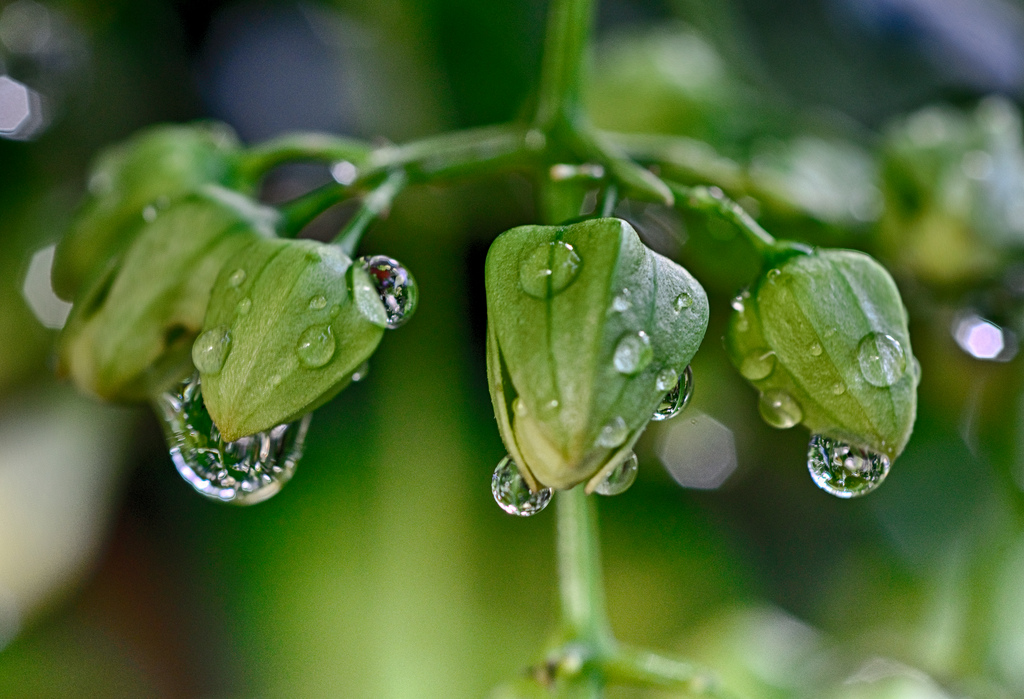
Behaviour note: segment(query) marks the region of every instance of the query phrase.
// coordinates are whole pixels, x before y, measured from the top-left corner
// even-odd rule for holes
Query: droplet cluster
[[[295,422],[278,425],[269,430],[228,442],[223,440],[203,401],[200,378],[198,373],[157,399],[158,411],[162,417],[171,457],[180,475],[201,494],[212,499],[242,505],[256,504],[276,494],[292,476],[300,458],[311,415],[307,415]]]

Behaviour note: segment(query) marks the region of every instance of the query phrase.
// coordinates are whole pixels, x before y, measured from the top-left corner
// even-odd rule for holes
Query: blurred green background
[[[546,3],[541,0],[340,0],[336,2],[19,0],[0,3],[0,73],[35,92],[32,121],[0,132],[0,697],[482,697],[538,660],[555,618],[552,512],[522,521],[502,514],[489,495],[490,473],[504,453],[491,412],[484,365],[483,258],[495,234],[535,219],[532,184],[520,174],[408,191],[361,247],[403,260],[420,281],[421,304],[413,323],[385,337],[368,377],[316,412],[298,474],[280,495],[254,508],[232,508],[201,499],[177,476],[151,410],[98,405],[50,377],[51,344],[63,310],[45,295],[45,249],[59,238],[83,189],[89,160],[97,150],[150,123],[211,117],[227,121],[249,142],[299,128],[394,140],[522,117],[538,69]],[[713,321],[695,365],[695,400],[682,418],[652,427],[640,444],[641,474],[631,491],[600,503],[610,613],[620,639],[687,655],[713,666],[743,697],[1024,697],[1024,393],[1017,338],[1024,336],[1024,150],[1017,104],[1024,93],[1024,4],[1002,0],[606,0],[602,4],[588,100],[601,127],[689,137],[673,173],[686,181],[719,183],[777,236],[869,250],[891,268],[904,294],[923,377],[916,433],[878,493],[844,502],[817,491],[805,469],[806,431],[772,431],[758,417],[755,393],[730,369],[720,342],[731,297],[753,278],[757,266],[727,224],[624,201],[616,213],[633,220],[648,242],[686,263],[710,292]],[[280,202],[327,180],[327,169],[296,165],[274,173],[263,186],[266,201]],[[324,216],[310,234],[331,235],[344,213]]]

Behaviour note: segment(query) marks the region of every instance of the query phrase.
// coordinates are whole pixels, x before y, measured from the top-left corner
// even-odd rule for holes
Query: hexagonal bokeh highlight
[[[683,487],[708,490],[720,487],[737,468],[737,455],[734,434],[730,428],[706,414],[695,412],[686,417],[669,423],[661,431],[656,440],[655,451],[662,463],[673,479]]]

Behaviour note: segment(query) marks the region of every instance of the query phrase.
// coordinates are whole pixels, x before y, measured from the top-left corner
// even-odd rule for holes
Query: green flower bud
[[[824,249],[794,256],[767,272],[752,289],[736,299],[726,338],[727,353],[739,372],[761,392],[761,414],[769,424],[782,429],[804,423],[813,433],[894,458],[901,453],[911,434],[916,413],[917,364],[911,350],[907,316],[896,285],[887,271],[871,257],[857,251]]]
[[[192,350],[193,360],[200,372],[206,407],[225,440],[230,441],[292,421],[328,401],[352,380],[353,375],[377,348],[388,322],[388,315],[373,281],[361,265],[355,265],[338,247],[305,240],[274,240],[259,240],[245,247],[222,269],[213,289],[202,332]]]
[[[490,247],[485,270],[488,319],[487,357],[490,391],[502,438],[532,491],[545,487],[567,489],[589,478],[588,489],[593,490],[606,475],[630,456],[631,448],[669,390],[674,387],[697,350],[707,327],[708,307],[705,292],[684,268],[645,247],[629,224],[617,219],[599,219],[563,226],[523,226],[501,234]]]
[[[130,139],[101,153],[95,162],[88,183],[89,193],[71,228],[56,248],[51,277],[54,290],[62,298],[71,301],[90,274],[125,249],[141,230],[145,219],[177,197],[210,182],[232,187],[239,145],[233,131],[221,123],[201,123],[192,125],[160,125],[141,131]]]
[[[78,295],[58,343],[58,373],[69,375],[80,388],[110,400],[145,400],[192,373],[190,354],[193,341],[202,326],[213,283],[225,262],[256,237],[271,236],[278,214],[228,190],[209,185],[201,191],[180,198],[147,222],[122,256],[112,258],[87,281]]]

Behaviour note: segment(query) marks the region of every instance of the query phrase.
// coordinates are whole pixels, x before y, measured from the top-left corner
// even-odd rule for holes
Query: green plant
[[[536,109],[531,120],[380,147],[318,134],[291,135],[245,149],[213,126],[177,127],[138,137],[96,166],[99,182],[74,231],[58,248],[54,285],[75,304],[60,341],[61,367],[81,387],[110,400],[156,400],[167,423],[172,453],[180,472],[203,494],[233,503],[253,503],[273,495],[290,477],[301,450],[309,414],[359,377],[386,330],[406,321],[416,306],[416,284],[401,264],[379,255],[353,259],[364,235],[408,186],[515,169],[527,173],[537,185],[543,225],[515,228],[496,239],[487,262],[489,382],[500,430],[511,455],[494,474],[495,497],[507,511],[528,515],[540,510],[557,488],[562,624],[543,662],[524,684],[573,696],[597,696],[607,684],[650,686],[727,697],[708,672],[692,664],[621,646],[613,639],[603,606],[594,504],[585,492],[621,492],[636,472],[631,448],[652,416],[666,417],[684,406],[690,386],[687,368],[704,335],[709,314],[704,290],[686,270],[643,246],[630,226],[610,216],[621,198],[715,216],[740,231],[734,244],[748,247],[763,266],[749,293],[739,296],[727,341],[731,360],[761,392],[761,414],[777,428],[806,424],[815,433],[808,462],[819,486],[846,498],[877,487],[906,445],[916,415],[917,370],[901,299],[887,271],[865,255],[776,240],[720,189],[730,185],[700,158],[677,157],[685,142],[603,132],[592,126],[582,102],[583,69],[594,11],[591,0],[555,0],[551,6]],[[260,178],[282,163],[307,159],[336,163],[336,181],[276,209],[251,199]],[[357,197],[361,207],[330,245],[295,238],[310,221],[330,206]],[[595,215],[579,222],[584,199],[596,189]],[[185,166],[139,170],[138,162]],[[128,191],[109,204],[109,186]],[[575,352],[568,340],[582,341],[591,351]],[[672,177],[673,167],[698,176]]]

